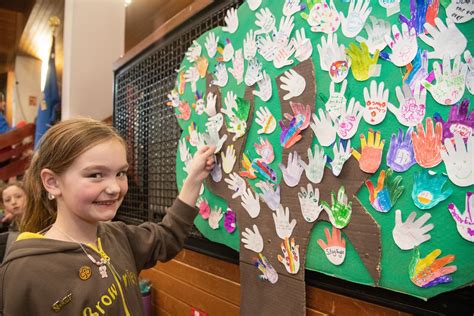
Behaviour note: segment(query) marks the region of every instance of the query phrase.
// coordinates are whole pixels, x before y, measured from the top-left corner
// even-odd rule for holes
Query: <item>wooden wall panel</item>
[[[140,42],[172,17],[192,3],[194,0],[157,0],[153,1],[147,0],[134,0],[126,9],[125,43],[125,51],[129,50]]]
[[[237,265],[221,260],[188,250],[183,250],[172,260],[166,263],[158,263],[155,267],[141,272],[141,277],[151,280],[153,287],[153,299],[155,315],[189,315],[192,307],[196,308],[210,315],[239,315],[240,298],[239,269]],[[306,315],[311,316],[334,315],[346,315],[403,316],[410,315],[395,310],[320,289],[307,286],[307,304]]]

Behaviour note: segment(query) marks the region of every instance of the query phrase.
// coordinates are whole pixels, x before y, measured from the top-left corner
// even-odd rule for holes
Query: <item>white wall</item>
[[[15,77],[16,83],[14,89],[13,100],[14,104],[13,109],[13,118],[12,125],[16,125],[18,122],[23,120],[29,122],[33,122],[37,114],[39,101],[40,103],[42,94],[40,84],[41,86],[41,60],[30,57],[22,56],[17,56],[15,60]],[[29,105],[29,97],[36,97],[37,101],[35,105]]]
[[[113,77],[112,64],[123,54],[124,46],[125,18],[125,8],[123,0],[66,0],[65,5],[64,38],[64,59],[62,101],[62,119],[78,116],[86,116],[101,120],[112,115],[113,105]]]

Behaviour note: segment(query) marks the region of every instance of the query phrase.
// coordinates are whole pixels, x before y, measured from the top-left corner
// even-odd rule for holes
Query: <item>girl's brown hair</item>
[[[59,175],[65,172],[72,164],[76,158],[89,149],[100,143],[113,139],[119,140],[125,147],[125,143],[123,139],[113,127],[97,120],[86,118],[77,118],[60,122],[49,129],[42,137],[39,147],[33,156],[29,167],[25,175],[24,181],[27,194],[27,205],[23,220],[20,226],[20,231],[25,232],[38,232],[53,224],[56,218],[57,210],[56,200],[49,200],[47,192],[43,186],[40,175],[42,170],[46,168]]]

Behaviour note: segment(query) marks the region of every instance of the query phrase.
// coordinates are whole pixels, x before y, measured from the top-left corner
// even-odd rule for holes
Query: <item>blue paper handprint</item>
[[[404,137],[402,129],[399,129],[398,136],[392,134],[390,146],[387,155],[387,166],[391,167],[394,171],[399,172],[403,172],[407,170],[416,163],[412,141],[411,136],[413,128],[409,128]]]
[[[426,21],[426,14],[429,6],[432,0],[410,0],[410,8],[411,18],[409,19],[403,15],[398,16],[401,23],[406,23],[409,28],[415,28],[417,35],[424,33],[424,25]]]
[[[452,193],[452,189],[450,187],[442,193],[442,189],[449,177],[440,174],[430,175],[428,171],[424,170],[423,171],[415,173],[414,178],[414,184],[412,192],[412,198],[415,205],[419,208],[424,210],[432,208],[449,197]]]

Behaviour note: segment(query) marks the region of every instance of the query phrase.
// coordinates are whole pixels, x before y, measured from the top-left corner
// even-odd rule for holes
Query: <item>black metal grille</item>
[[[181,131],[174,114],[173,109],[165,105],[169,91],[173,89],[176,79],[176,71],[179,67],[188,48],[196,38],[207,31],[220,25],[224,25],[224,19],[227,9],[238,6],[243,1],[220,1],[196,16],[155,44],[132,61],[115,72],[114,97],[114,125],[127,141],[130,167],[129,178],[129,191],[117,215],[119,219],[129,223],[139,223],[145,221],[159,221],[165,213],[165,208],[171,205],[177,195],[175,168],[177,146]]]

